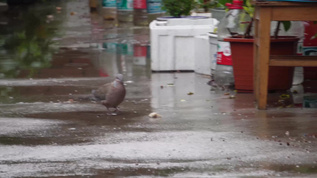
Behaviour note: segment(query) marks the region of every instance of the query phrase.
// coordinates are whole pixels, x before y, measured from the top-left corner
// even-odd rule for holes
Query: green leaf
[[[284,30],[287,31],[289,30],[291,26],[291,22],[289,21],[282,21],[283,27],[284,25]]]
[[[246,0],[246,2],[245,2],[248,7],[252,7],[251,2],[251,0]]]
[[[250,15],[251,18],[253,18],[254,12],[254,8],[253,7],[249,7],[243,6],[244,9],[246,13]]]
[[[254,10],[255,10],[253,5],[251,4],[251,0],[246,0],[243,7],[245,11],[245,12],[249,14],[252,19],[254,15]]]

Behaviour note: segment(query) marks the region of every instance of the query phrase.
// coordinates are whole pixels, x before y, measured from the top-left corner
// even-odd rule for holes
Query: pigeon
[[[111,115],[116,115],[118,110],[118,106],[124,99],[126,94],[126,90],[124,85],[123,82],[123,75],[121,74],[117,74],[115,79],[113,82],[105,84],[97,89],[92,91],[93,96],[98,100],[101,100],[101,103],[106,107],[108,111],[111,111],[110,108],[114,108],[115,109],[112,113]]]

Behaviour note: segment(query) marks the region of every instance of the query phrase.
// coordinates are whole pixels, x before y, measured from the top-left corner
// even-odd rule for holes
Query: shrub
[[[164,0],[162,1],[163,5],[163,9],[167,11],[168,14],[174,17],[180,17],[183,15],[190,15],[190,11],[195,8],[195,0]]]

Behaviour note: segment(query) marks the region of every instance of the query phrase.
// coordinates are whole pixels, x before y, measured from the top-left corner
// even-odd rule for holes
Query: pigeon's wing
[[[104,100],[106,99],[106,95],[110,92],[111,87],[111,83],[108,83],[100,87],[96,90],[95,89],[92,93],[95,98],[99,100]]]
[[[107,101],[103,102],[106,107],[116,107],[124,100],[126,92],[125,88],[123,84],[119,82],[115,82],[113,86],[112,85],[107,95],[106,100]]]

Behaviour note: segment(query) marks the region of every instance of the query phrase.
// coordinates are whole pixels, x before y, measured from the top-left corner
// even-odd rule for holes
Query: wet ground
[[[23,9],[0,7],[0,47],[0,177],[121,177],[126,176],[149,177],[248,177],[317,177],[317,110],[303,107],[296,102],[303,99],[298,93],[304,88],[312,90],[311,86],[304,87],[299,86],[291,92],[270,93],[270,108],[265,111],[260,111],[255,108],[253,94],[230,91],[228,96],[225,91],[206,85],[211,77],[192,73],[152,73],[150,69],[149,46],[149,29],[145,27],[135,27],[130,24],[119,24],[113,21],[104,21],[95,13],[90,13],[86,1],[72,0],[68,1],[56,1]],[[120,106],[120,113],[116,116],[108,116],[105,106],[89,99],[91,91],[104,83],[112,81],[116,73],[124,73],[127,94],[126,99]],[[162,116],[158,118],[148,117],[153,111]]]

